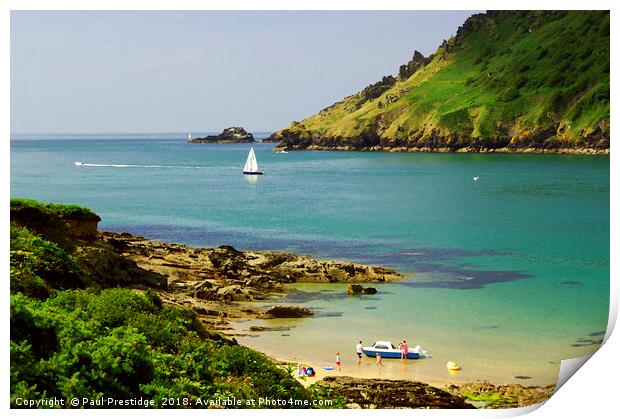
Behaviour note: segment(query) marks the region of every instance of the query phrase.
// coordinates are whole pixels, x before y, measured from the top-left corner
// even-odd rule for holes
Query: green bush
[[[189,310],[166,307],[158,307],[150,296],[126,289],[112,289],[103,291],[85,290],[61,291],[44,301],[38,301],[22,295],[12,295],[11,300],[11,398],[13,407],[17,397],[80,397],[97,398],[103,395],[120,398],[147,397],[155,399],[159,407],[165,397],[186,397],[191,400],[233,396],[240,400],[264,397],[310,400],[312,395],[284,371],[273,364],[262,354],[223,339],[218,340],[200,337],[209,334],[198,328]]]
[[[152,289],[142,292],[120,288],[107,289],[85,288],[94,285],[84,269],[69,251],[72,245],[61,217],[92,216],[78,207],[43,204],[28,200],[11,200],[12,223],[10,229],[11,264],[10,277],[10,373],[11,407],[17,407],[16,398],[33,400],[52,397],[97,399],[104,396],[124,399],[142,397],[153,398],[157,407],[163,407],[164,398],[185,398],[189,401],[208,400],[229,396],[242,400],[264,397],[311,400],[312,394],[263,355],[202,327],[190,309],[164,306],[159,295]]]
[[[33,297],[42,298],[46,297],[52,289],[62,289],[83,288],[91,284],[87,274],[73,257],[55,243],[45,240],[24,227],[10,225],[10,241],[11,261],[10,280],[11,292],[15,293],[20,292]]]

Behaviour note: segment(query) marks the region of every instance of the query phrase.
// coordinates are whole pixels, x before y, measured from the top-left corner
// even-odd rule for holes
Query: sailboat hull
[[[243,174],[246,175],[263,175],[263,172],[257,171],[243,171]]]

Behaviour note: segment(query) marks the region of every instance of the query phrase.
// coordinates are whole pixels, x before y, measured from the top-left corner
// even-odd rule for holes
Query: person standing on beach
[[[377,366],[382,366],[382,357],[380,353],[381,352],[376,352],[376,360]]]
[[[400,346],[401,352],[401,359],[406,359],[407,357],[408,351],[409,349],[405,339]]]
[[[360,365],[361,363],[362,358],[363,354],[363,347],[361,339],[355,346],[356,348],[356,352],[358,357],[358,361],[357,365]]]
[[[341,363],[340,352],[337,352],[336,355],[336,365],[338,369],[338,371],[341,371]]]

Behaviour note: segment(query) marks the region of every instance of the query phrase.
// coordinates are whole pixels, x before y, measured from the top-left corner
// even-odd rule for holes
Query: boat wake
[[[205,169],[209,167],[204,166],[196,166],[174,165],[144,165],[122,164],[105,164],[85,163],[77,161],[75,163],[76,166],[87,167],[102,167],[125,168],[172,168],[179,169],[177,168],[196,169]]]

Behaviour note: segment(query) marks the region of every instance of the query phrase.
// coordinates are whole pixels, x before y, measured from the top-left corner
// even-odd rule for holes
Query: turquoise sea
[[[155,239],[200,246],[228,244],[241,249],[270,249],[391,266],[409,275],[402,283],[378,285],[378,295],[348,298],[343,285],[299,284],[286,301],[315,308],[315,318],[274,322],[292,327],[289,331],[267,332],[257,335],[247,332],[248,326],[266,321],[238,322],[233,327],[247,335],[238,340],[274,356],[323,364],[333,363],[336,350],[342,352],[344,368],[387,377],[403,376],[439,382],[479,379],[527,384],[548,384],[556,382],[560,361],[596,351],[607,326],[610,276],[609,243],[609,156],[384,153],[304,151],[275,154],[271,144],[254,144],[258,162],[265,175],[252,180],[240,174],[250,145],[185,144],[185,134],[131,135],[13,136],[11,143],[11,196],[85,205],[103,218],[99,228],[127,232]],[[377,372],[371,362],[354,368],[354,343],[361,339],[366,345],[378,340],[407,341],[430,350],[431,358],[404,365],[394,362]],[[450,359],[464,368],[456,374],[449,374],[444,365]]]

